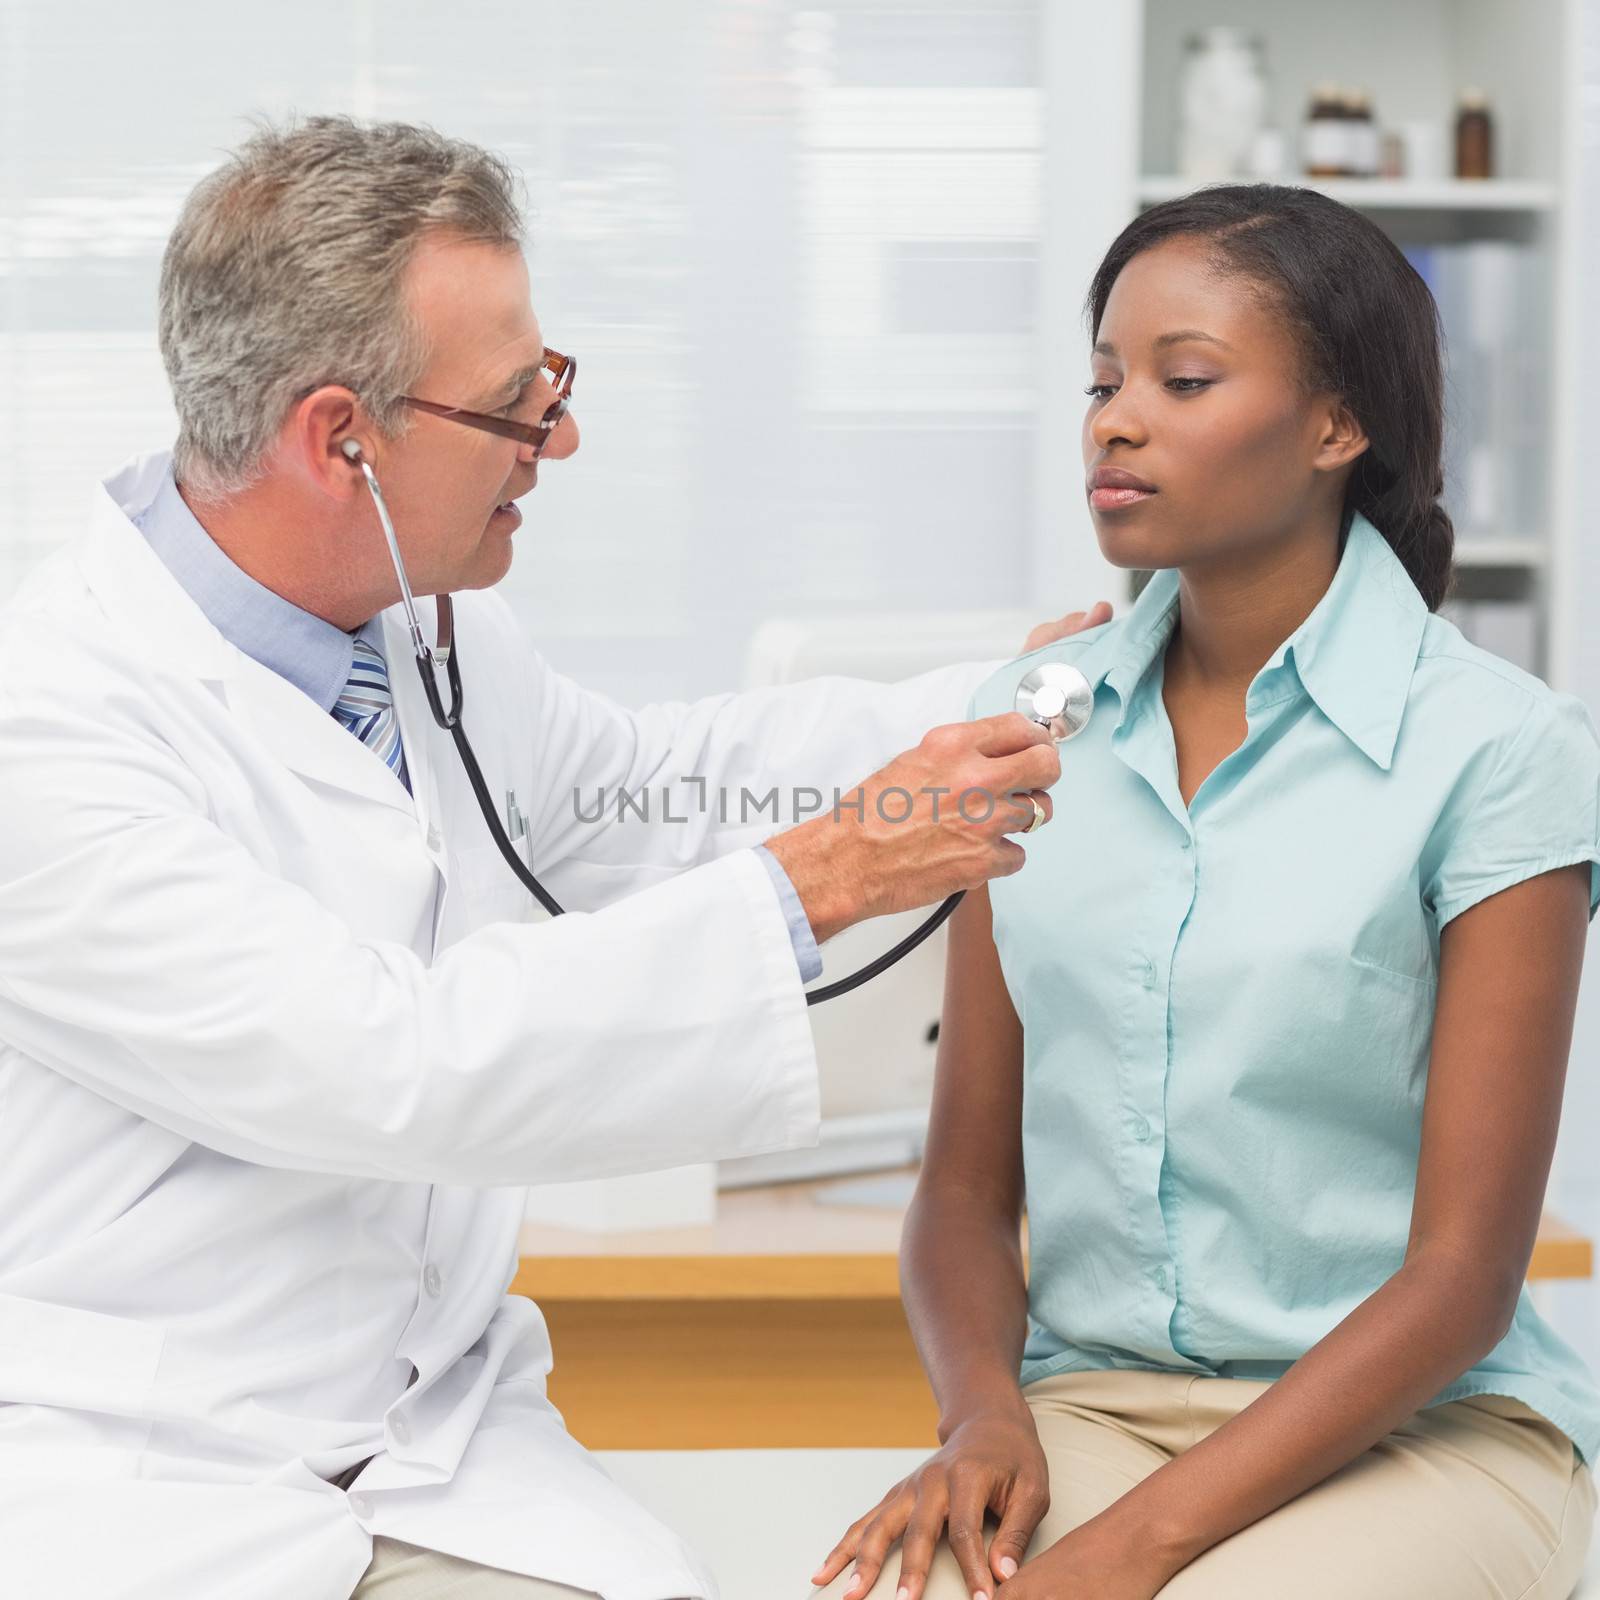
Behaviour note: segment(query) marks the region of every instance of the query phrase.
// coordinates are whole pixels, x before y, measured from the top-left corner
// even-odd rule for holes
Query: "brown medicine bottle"
[[[1461,93],[1456,124],[1456,153],[1455,170],[1457,178],[1486,179],[1493,176],[1492,125],[1487,99],[1481,90],[1467,89]]]

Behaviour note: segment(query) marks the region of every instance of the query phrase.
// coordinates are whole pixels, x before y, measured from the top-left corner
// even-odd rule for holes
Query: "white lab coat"
[[[129,522],[154,496],[166,458],[135,460],[100,491],[86,537],[36,573],[0,623],[0,1592],[74,1597],[348,1597],[382,1534],[624,1600],[714,1594],[702,1563],[606,1477],[545,1398],[552,1351],[536,1305],[509,1295],[525,1186],[750,1154],[814,1140],[819,1093],[806,1010],[784,916],[753,844],[773,822],[718,823],[716,786],[850,785],[936,722],[954,720],[991,664],[955,667],[893,688],[838,679],[629,713],[550,671],[494,594],[458,597],[467,724],[494,795],[514,789],[530,823],[532,863],[573,914],[543,923],[491,845],[448,741],[429,718],[397,613],[383,621],[415,800],[373,755],[298,690],[224,642]],[[571,793],[657,784],[677,774],[704,777],[713,803],[684,823],[580,822]],[[348,1496],[326,1480],[372,1456]]]

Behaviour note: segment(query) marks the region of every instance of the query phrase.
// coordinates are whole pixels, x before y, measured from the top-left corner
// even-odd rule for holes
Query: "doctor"
[[[669,1600],[715,1592],[698,1559],[618,1490],[567,1432],[544,1392],[552,1355],[537,1307],[508,1295],[525,1186],[743,1155],[813,1140],[819,1093],[801,981],[821,968],[815,943],[867,916],[928,903],[1022,865],[1015,807],[973,822],[947,805],[935,822],[926,790],[1043,790],[1059,770],[1043,731],[1014,716],[945,728],[993,664],[954,667],[892,688],[839,680],[630,713],[551,672],[489,589],[509,567],[522,496],[579,442],[570,412],[535,446],[493,423],[539,424],[569,375],[532,313],[510,174],[494,156],[419,128],[316,119],[256,136],[190,196],[163,260],[159,336],[181,426],[175,456],[138,459],[103,486],[84,539],[36,572],[0,625],[0,1590],[21,1595],[506,1600]],[[350,441],[380,475],[416,593],[455,592],[472,733],[492,794],[516,793],[530,861],[574,914],[543,923],[497,854],[412,668],[395,578]],[[721,822],[714,803],[675,827],[578,815],[572,794],[644,789],[692,775],[717,789],[853,786],[868,773],[866,817],[824,815],[771,837],[770,816]],[[871,798],[894,786],[917,797],[908,822],[877,822]]]

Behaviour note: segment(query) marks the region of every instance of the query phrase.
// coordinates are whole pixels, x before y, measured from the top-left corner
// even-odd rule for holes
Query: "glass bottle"
[[[1341,90],[1335,84],[1318,85],[1313,94],[1302,133],[1302,159],[1305,175],[1315,177],[1340,177],[1346,174],[1349,154],[1348,121],[1344,112]]]
[[[1486,95],[1480,89],[1465,89],[1461,93],[1456,124],[1456,151],[1455,170],[1457,178],[1486,179],[1492,176],[1492,123]]]
[[[1246,173],[1256,136],[1263,127],[1267,94],[1261,40],[1243,29],[1214,26],[1186,39],[1179,90],[1178,171],[1184,178],[1196,181],[1231,178]]]

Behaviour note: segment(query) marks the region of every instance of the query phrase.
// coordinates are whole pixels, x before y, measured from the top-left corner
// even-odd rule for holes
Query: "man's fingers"
[[[1061,757],[1058,748],[1048,738],[1045,744],[1032,747],[994,762],[992,777],[998,798],[1023,791],[1048,789],[1058,781],[1061,771]]]
[[[1042,725],[1019,712],[1013,711],[974,720],[969,726],[975,733],[974,748],[979,755],[991,758],[1008,757],[1036,746],[1052,746],[1053,742],[1049,733]]]
[[[1107,601],[1099,601],[1087,611],[1072,611],[1059,619],[1038,625],[1030,631],[1024,643],[1022,653],[1026,654],[1061,639],[1109,621],[1113,610]]]
[[[1025,790],[1007,793],[1000,802],[1006,809],[1009,819],[1005,832],[1022,833],[1036,831],[1049,823],[1053,816],[1053,803],[1048,793],[1042,790]],[[1043,816],[1037,820],[1034,805],[1029,802],[1036,801]]]

